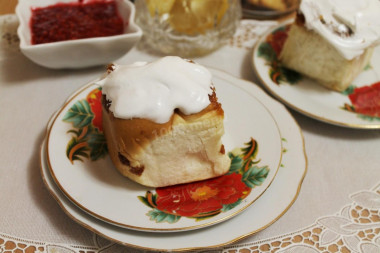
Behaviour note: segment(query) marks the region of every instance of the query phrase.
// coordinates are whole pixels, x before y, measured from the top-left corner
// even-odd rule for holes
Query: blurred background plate
[[[281,17],[291,13],[297,10],[298,6],[299,6],[300,0],[241,0],[243,18],[262,19],[273,19]]]

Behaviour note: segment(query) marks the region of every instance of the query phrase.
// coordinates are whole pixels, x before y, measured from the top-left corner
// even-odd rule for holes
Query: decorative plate
[[[299,5],[299,1],[294,1],[294,3],[283,10],[277,10],[264,7],[260,5],[261,4],[256,5],[249,3],[249,0],[241,0],[243,16],[246,18],[261,19],[275,19],[284,16],[293,12],[297,9]]]
[[[46,153],[46,139],[41,147],[41,170],[44,181],[48,189],[66,213],[73,219],[83,226],[104,237],[124,245],[147,250],[170,251],[182,251],[202,249],[206,248],[210,249],[233,243],[266,228],[280,218],[290,207],[297,197],[305,174],[307,164],[303,138],[299,127],[288,111],[280,104],[268,96],[259,88],[255,84],[235,78],[221,71],[212,70],[215,78],[218,82],[236,86],[252,96],[272,113],[280,130],[283,146],[283,154],[280,168],[272,184],[265,192],[250,208],[231,219],[215,225],[196,230],[173,233],[149,233],[122,228],[102,221],[93,217],[76,206],[60,191],[50,174]]]
[[[200,228],[224,221],[246,209],[265,192],[274,178],[280,165],[283,148],[279,128],[270,111],[250,94],[230,83],[221,81],[217,77],[214,81],[218,98],[222,104],[225,112],[225,134],[223,142],[232,162],[229,172],[225,175],[212,179],[193,183],[154,189],[137,184],[122,176],[118,172],[107,155],[107,146],[102,130],[101,107],[101,87],[90,83],[75,93],[63,106],[53,120],[47,138],[47,159],[52,176],[59,187],[72,202],[90,214],[104,221],[126,228],[145,231],[181,231]]]
[[[305,115],[324,122],[340,126],[361,129],[380,129],[380,47],[375,48],[371,61],[353,82],[351,86],[345,91],[341,93],[329,90],[318,84],[315,81],[283,67],[277,58],[286,39],[289,25],[285,24],[278,27],[262,37],[255,46],[252,57],[254,69],[266,89],[279,100],[291,108]]]

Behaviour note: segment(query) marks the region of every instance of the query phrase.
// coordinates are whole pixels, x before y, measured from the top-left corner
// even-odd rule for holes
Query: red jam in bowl
[[[118,35],[123,33],[124,29],[123,19],[119,15],[115,1],[94,1],[83,3],[83,0],[78,0],[78,2],[66,3],[60,3],[44,7],[33,8],[30,23],[31,32],[32,36],[31,41],[32,44],[38,44],[69,40]]]

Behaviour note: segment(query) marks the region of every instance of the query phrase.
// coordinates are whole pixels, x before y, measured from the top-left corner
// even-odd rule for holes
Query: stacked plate
[[[302,134],[299,127],[284,106],[272,99],[253,83],[237,79],[221,71],[210,69],[214,77],[213,81],[220,101],[225,112],[225,134],[223,142],[232,160],[230,173],[215,180],[183,185],[179,188],[153,189],[139,185],[121,176],[114,167],[108,156],[101,124],[101,88],[91,83],[84,86],[72,95],[52,118],[48,125],[47,134],[41,149],[41,172],[46,186],[65,212],[74,220],[88,229],[109,239],[127,246],[150,250],[175,251],[221,247],[251,235],[269,226],[283,215],[296,199],[306,172],[307,164]],[[161,194],[178,194],[178,191],[189,193],[185,205],[165,206],[165,199]],[[229,187],[235,190],[227,196],[218,194],[226,184],[222,177],[228,177]],[[215,208],[211,209],[208,201],[212,201]],[[245,189],[240,192],[236,189]]]

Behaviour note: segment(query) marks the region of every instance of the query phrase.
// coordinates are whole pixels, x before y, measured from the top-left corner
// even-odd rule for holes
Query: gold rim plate
[[[171,251],[179,252],[183,251],[215,248],[224,246],[238,241],[262,230],[274,223],[287,211],[297,198],[307,169],[307,161],[302,133],[297,123],[285,107],[265,94],[257,85],[231,76],[219,70],[211,69],[216,79],[230,83],[251,94],[271,112],[279,127],[284,152],[279,170],[271,185],[265,192],[250,208],[229,220],[215,225],[195,230],[173,233],[154,233],[137,231],[116,226],[93,217],[71,202],[60,190],[51,176],[46,154],[46,139],[41,148],[41,171],[43,179],[48,189],[67,215],[86,228],[106,238],[126,246],[148,250]]]

